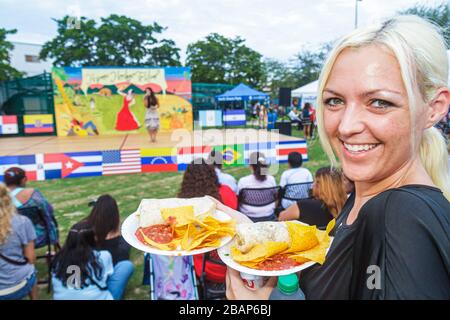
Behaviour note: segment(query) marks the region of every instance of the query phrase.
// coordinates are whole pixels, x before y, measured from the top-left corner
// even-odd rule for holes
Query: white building
[[[10,60],[11,66],[18,70],[18,71],[25,72],[25,76],[32,76],[36,75],[41,74],[45,71],[47,72],[51,72],[52,65],[52,61],[43,61],[39,60],[39,53],[42,49],[42,45],[29,43],[19,42],[14,42],[10,42],[14,45],[14,49],[10,53]]]

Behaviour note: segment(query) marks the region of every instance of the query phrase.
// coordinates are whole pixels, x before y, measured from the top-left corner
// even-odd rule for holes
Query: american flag
[[[141,160],[140,149],[130,149],[128,150],[116,150],[104,151],[102,152],[103,158],[103,175],[111,175],[129,173],[141,173]]]

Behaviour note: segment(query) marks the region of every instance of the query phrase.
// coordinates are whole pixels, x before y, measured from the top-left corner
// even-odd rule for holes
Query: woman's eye
[[[393,106],[393,104],[387,101],[379,99],[375,99],[371,101],[371,106],[376,107],[374,108],[379,108],[381,109],[391,107]]]
[[[343,101],[341,99],[337,98],[330,98],[325,100],[325,104],[332,107],[335,106],[344,104],[343,103]]]

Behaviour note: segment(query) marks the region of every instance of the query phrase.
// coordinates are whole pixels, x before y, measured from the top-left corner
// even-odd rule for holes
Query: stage
[[[158,134],[157,143],[150,143],[148,134],[132,134],[82,137],[68,137],[46,136],[0,138],[0,180],[3,180],[3,174],[6,169],[12,166],[22,167],[26,171],[30,180],[41,180],[148,172],[156,172],[179,171],[185,170],[187,164],[197,157],[207,157],[210,151],[214,149],[224,153],[224,165],[243,165],[248,164],[249,155],[255,151],[263,152],[269,161],[279,163],[286,162],[288,152],[299,151],[303,156],[304,161],[308,161],[306,140],[263,130],[249,129],[210,129],[193,131],[183,130]]]

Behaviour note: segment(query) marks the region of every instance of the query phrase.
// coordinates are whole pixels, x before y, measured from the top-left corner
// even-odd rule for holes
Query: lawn
[[[88,215],[89,211],[88,202],[92,199],[107,193],[113,196],[118,202],[122,219],[135,211],[143,198],[160,198],[175,197],[179,189],[183,172],[168,172],[166,173],[149,173],[70,179],[63,179],[35,182],[30,182],[28,186],[37,188],[44,194],[55,209],[61,235],[61,243],[65,241],[68,230],[72,225]],[[143,253],[132,248],[131,259],[137,268],[129,283],[125,295],[125,299],[149,299],[149,287],[142,285],[143,269]],[[314,173],[318,168],[328,165],[329,163],[317,139],[308,141],[308,149],[309,161],[303,165]],[[224,171],[231,174],[237,179],[250,173],[249,167],[226,167]],[[51,295],[47,294],[46,285],[40,287],[40,299],[51,299]],[[281,164],[275,176],[278,182],[283,171],[287,168],[287,164]],[[41,277],[45,274],[46,268],[44,262],[37,262]],[[300,132],[294,130],[294,136],[303,136]]]

